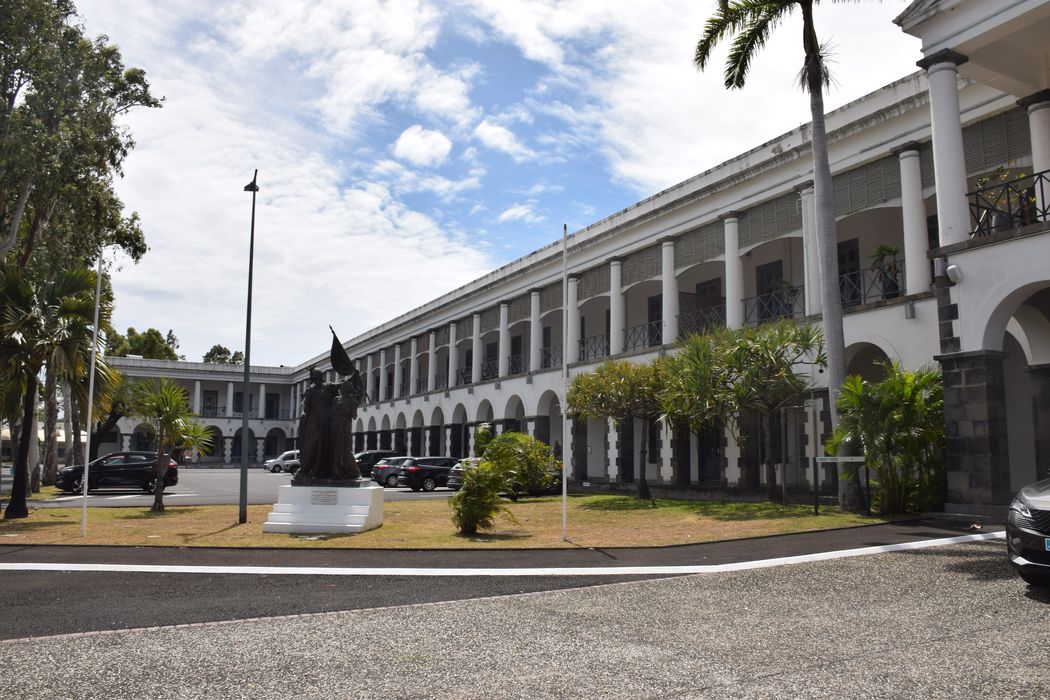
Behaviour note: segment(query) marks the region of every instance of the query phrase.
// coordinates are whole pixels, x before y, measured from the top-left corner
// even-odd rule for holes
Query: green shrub
[[[554,456],[550,447],[543,442],[526,434],[514,432],[506,432],[491,440],[482,456],[483,462],[491,465],[504,478],[505,484],[504,489],[513,499],[522,494],[541,492],[551,487],[555,480],[555,475],[561,468],[561,464]]]
[[[512,522],[517,523],[513,515],[507,508],[500,494],[506,489],[506,476],[492,463],[483,461],[476,466],[464,469],[462,488],[449,499],[449,504],[452,511],[452,521],[461,534],[475,534],[480,529],[491,529],[494,525],[495,517],[501,513]]]

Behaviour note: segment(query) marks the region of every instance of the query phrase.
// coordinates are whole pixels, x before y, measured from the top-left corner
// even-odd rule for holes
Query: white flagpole
[[[568,380],[568,362],[569,352],[567,344],[568,336],[569,311],[567,307],[568,296],[567,251],[567,225],[563,223],[562,254],[562,286],[563,308],[563,338],[562,367],[563,389],[561,400],[562,430],[562,541],[568,541],[567,528],[567,486],[569,475],[568,465],[570,461],[571,447],[568,431],[567,402]]]
[[[91,451],[91,432],[93,413],[93,400],[98,334],[103,255],[100,248],[97,273],[96,293],[89,374],[89,386],[87,411],[84,423],[87,428],[87,435],[85,448],[84,465],[82,476],[82,494],[83,498],[82,509],[81,537],[86,537],[87,501],[89,482],[89,467]],[[67,447],[71,437],[67,435]]]

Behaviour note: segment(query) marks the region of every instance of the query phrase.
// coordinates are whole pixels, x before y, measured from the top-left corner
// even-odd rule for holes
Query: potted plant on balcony
[[[1024,188],[1020,184],[1028,175],[1023,172],[1014,174],[1008,169],[999,165],[993,172],[976,179],[975,216],[978,220],[978,231],[989,233],[1023,225],[1033,222],[1035,218],[1036,200],[1031,186]]]
[[[897,257],[901,251],[900,246],[881,244],[875,248],[874,253],[871,257],[871,270],[876,274],[876,282],[881,285],[883,299],[890,299],[898,297],[900,293],[900,265]]]

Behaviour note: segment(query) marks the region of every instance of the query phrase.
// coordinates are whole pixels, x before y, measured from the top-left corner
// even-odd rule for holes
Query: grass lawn
[[[519,525],[500,518],[496,530],[469,537],[458,535],[450,520],[450,508],[444,500],[385,502],[383,527],[359,534],[310,536],[262,533],[262,525],[272,507],[268,505],[249,506],[247,524],[237,524],[238,506],[168,506],[165,513],[153,514],[146,508],[88,508],[87,538],[80,538],[80,508],[33,508],[28,519],[0,522],[0,544],[80,544],[141,546],[374,548],[378,549],[529,548],[652,546],[692,543],[882,523],[891,519],[844,513],[833,507],[822,507],[820,516],[813,516],[812,506],[660,500],[650,503],[630,496],[608,495],[570,496],[568,522],[570,544],[561,541],[561,499],[557,497],[528,498],[508,505]]]

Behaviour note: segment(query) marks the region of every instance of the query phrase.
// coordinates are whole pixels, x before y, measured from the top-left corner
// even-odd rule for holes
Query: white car
[[[300,467],[299,454],[299,450],[291,450],[283,453],[278,457],[265,461],[263,467],[267,470],[274,473],[283,472],[293,473]]]

